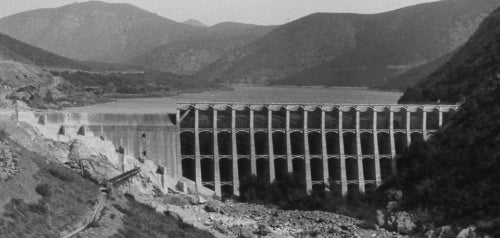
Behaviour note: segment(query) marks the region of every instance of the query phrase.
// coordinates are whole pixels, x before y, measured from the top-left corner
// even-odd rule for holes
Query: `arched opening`
[[[205,131],[199,134],[200,153],[202,155],[212,155],[213,153],[213,135],[211,132],[207,132]]]
[[[322,154],[322,141],[321,134],[317,132],[310,132],[308,135],[309,147],[309,151],[311,155],[318,155],[318,156]]]
[[[219,160],[219,165],[220,177],[221,181],[228,182],[233,180],[233,173],[232,160],[230,159],[224,158]]]
[[[199,110],[199,128],[212,128],[213,126],[213,109],[209,107],[208,109],[204,110]]]
[[[356,159],[352,158],[349,158],[345,160],[346,168],[346,174],[347,180],[358,180],[358,167]]]
[[[250,135],[246,132],[238,132],[236,135],[237,151],[238,155],[249,155],[250,153]]]
[[[245,108],[244,110],[240,111],[236,111],[236,125],[235,123],[236,128],[249,128],[250,126],[250,121],[249,116],[250,112],[249,108]]]
[[[423,141],[424,139],[422,134],[418,132],[413,132],[415,133],[411,133],[411,142],[414,143],[418,141]]]
[[[264,132],[258,132],[254,134],[254,136],[255,150],[257,155],[264,155],[268,154],[268,147],[267,134]]]
[[[304,128],[303,121],[304,123],[303,116],[303,109],[300,108],[296,111],[290,111],[290,128],[298,129],[303,128]]]
[[[65,126],[60,126],[58,133],[58,135],[65,135],[66,134],[66,130]]]
[[[181,154],[184,155],[193,155],[195,154],[194,143],[194,134],[190,132],[184,132],[180,134],[181,146]]]
[[[286,159],[280,158],[274,160],[275,172],[276,180],[281,180],[285,178],[286,178],[288,172],[287,167],[287,163]]]
[[[359,185],[355,183],[349,183],[347,186],[348,191],[348,195],[351,194],[355,194],[359,193]]]
[[[332,155],[336,155],[340,154],[339,149],[339,141],[338,134],[333,132],[329,132],[327,133],[326,134],[326,138],[327,154]]]
[[[256,161],[257,173],[257,177],[260,179],[265,179],[267,182],[269,179],[269,166],[268,159],[266,158],[258,158]]]
[[[368,195],[373,193],[374,191],[375,193],[376,188],[376,184],[372,183],[365,183],[365,194],[369,194]]]
[[[183,128],[194,128],[194,124],[195,118],[194,114],[195,109],[193,108],[192,108],[185,117],[180,123],[180,127]],[[188,111],[186,110],[180,110],[180,115],[183,116]]]
[[[406,114],[405,110],[402,109],[398,112],[394,112],[394,119],[393,121],[394,125],[394,129],[406,129]]]
[[[384,155],[384,154],[388,155],[391,154],[390,135],[387,133],[378,133],[377,137],[378,143],[379,154]]]
[[[286,126],[286,109],[282,107],[281,107],[279,111],[273,111],[272,116],[272,128],[276,129],[281,128],[285,128]]]
[[[77,134],[78,135],[85,136],[86,132],[85,134],[86,130],[84,126],[82,126],[78,129]]]
[[[345,111],[342,113],[343,118],[342,122],[343,126],[343,129],[355,129],[356,127],[356,111],[354,108],[350,108],[350,110],[349,111]]]
[[[292,160],[293,172],[298,178],[305,180],[305,172],[306,174],[305,167],[305,163],[304,159],[296,158]]]
[[[374,153],[373,134],[366,132],[360,134],[361,144],[361,148],[363,156],[364,155],[373,155]]]
[[[427,113],[427,118],[426,125],[426,129],[431,130],[438,130],[439,128],[439,110],[437,109],[435,109]]]
[[[201,164],[201,174],[202,182],[213,182],[214,180],[214,163],[212,159],[208,158],[202,158],[200,162]]]
[[[304,153],[304,138],[302,133],[298,132],[294,132],[290,134],[291,144],[291,148],[293,156],[294,155],[303,155]]]
[[[377,112],[377,128],[380,129],[389,129],[390,127],[390,113],[389,109],[385,108],[383,111],[379,112]]]
[[[250,159],[244,158],[238,160],[238,170],[239,180],[242,181],[250,177],[251,175],[251,163]]]
[[[328,161],[328,169],[330,178],[328,179],[336,181],[341,181],[341,172],[340,159],[336,158],[329,158]]]
[[[317,108],[313,111],[309,111],[308,114],[308,128],[315,129],[320,129],[321,127],[321,109],[319,108]]]
[[[263,109],[258,111],[254,111],[254,127],[257,128],[266,128],[268,127],[267,116],[267,108],[263,108]]]
[[[330,112],[325,112],[325,128],[328,129],[338,129],[338,109],[335,109]]]
[[[347,155],[356,155],[357,153],[357,147],[355,135],[354,133],[345,133],[343,134],[344,146],[344,153]]]
[[[362,111],[358,114],[360,114],[360,129],[372,129],[373,127],[373,111],[369,109],[364,112]]]
[[[395,140],[396,154],[399,155],[403,154],[407,147],[407,139],[405,134],[403,133],[396,133],[394,134]]]
[[[224,110],[218,110],[217,115],[217,127],[220,128],[231,128],[232,122],[232,111],[230,107],[228,107]]]
[[[423,123],[423,110],[420,108],[410,114],[410,128],[413,129],[422,129]]]
[[[231,134],[228,132],[219,132],[217,136],[218,138],[218,144],[219,154],[222,155],[232,155],[232,141]]]
[[[228,198],[232,197],[233,193],[233,186],[231,185],[226,184],[221,186],[221,193],[223,194],[221,194],[223,198]]]
[[[363,161],[363,171],[364,179],[367,180],[375,180],[376,177],[375,172],[375,160],[371,158],[363,158],[362,163]]]
[[[312,181],[323,181],[323,163],[322,159],[317,158],[313,158],[310,160],[311,176]]]
[[[193,181],[195,181],[196,178],[195,173],[195,160],[191,158],[184,158],[186,159],[182,159],[182,173],[183,177],[187,178]]]
[[[381,179],[384,181],[385,181],[391,177],[392,175],[392,159],[386,157],[382,157],[380,160]]]
[[[286,140],[285,133],[281,132],[274,132],[273,135],[273,151],[275,155],[286,155]]]

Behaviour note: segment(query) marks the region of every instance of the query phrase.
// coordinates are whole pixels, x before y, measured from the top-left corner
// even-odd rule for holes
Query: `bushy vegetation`
[[[271,204],[278,205],[280,208],[290,210],[317,210],[328,211],[353,217],[364,220],[371,223],[376,222],[376,209],[379,201],[380,193],[376,192],[369,195],[362,194],[356,189],[349,192],[346,197],[342,196],[339,190],[335,185],[327,190],[325,186],[314,189],[310,195],[306,192],[304,179],[297,175],[289,173],[286,177],[271,183],[264,179],[253,176],[248,177],[242,180],[240,184],[240,201],[245,202],[264,204]]]
[[[452,122],[427,142],[413,143],[407,153],[401,158],[399,163],[401,174],[398,183],[404,191],[407,203],[412,206],[422,206],[438,212],[446,219],[452,219],[477,220],[497,217],[500,213],[500,162],[500,119],[500,108],[498,104],[500,97],[500,88],[496,86],[495,90],[478,92],[470,96],[467,101],[455,116]]]

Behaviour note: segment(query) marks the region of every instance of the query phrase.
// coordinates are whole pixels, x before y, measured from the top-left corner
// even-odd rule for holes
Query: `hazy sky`
[[[170,19],[178,21],[183,21],[189,19],[196,19],[206,24],[210,25],[226,21],[230,21],[265,25],[278,24],[282,24],[315,12],[339,12],[372,13],[382,12],[420,3],[436,1],[437,0],[104,0],[102,1],[117,3],[121,2],[126,3],[130,3],[146,10],[153,12]],[[57,7],[76,2],[73,0],[0,0],[0,17],[11,15],[20,12],[40,8],[48,8]]]

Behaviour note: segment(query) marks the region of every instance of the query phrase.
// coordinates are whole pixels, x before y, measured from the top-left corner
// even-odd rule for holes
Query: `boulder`
[[[258,227],[257,234],[263,236],[265,236],[271,233],[272,232],[269,226],[268,226],[264,224],[259,224]]]
[[[205,211],[213,213],[220,213],[221,211],[220,205],[219,207],[215,202],[208,202],[205,206]]]
[[[476,232],[476,228],[473,226],[471,226],[462,230],[458,233],[457,238],[477,238],[481,237]]]
[[[403,234],[412,234],[417,226],[414,221],[414,219],[408,212],[400,211],[401,212],[396,212],[389,215],[386,222],[387,222],[387,227],[392,230],[396,231]]]
[[[182,181],[178,181],[176,187],[176,189],[184,193],[188,193],[188,187],[186,183]]]

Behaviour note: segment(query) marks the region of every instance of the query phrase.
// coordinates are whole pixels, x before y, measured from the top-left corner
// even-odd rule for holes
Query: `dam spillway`
[[[311,191],[317,185],[336,185],[342,194],[346,194],[350,189],[358,189],[362,192],[376,188],[387,178],[397,173],[397,159],[413,140],[425,140],[441,127],[457,109],[458,105],[348,105],[286,104],[196,103],[180,103],[177,109],[177,155],[182,165],[182,175],[194,181],[198,187],[203,186],[210,188],[218,195],[225,194],[239,195],[239,185],[242,178],[252,175],[272,181],[281,179],[289,173],[299,174],[305,181],[307,191]]]
[[[412,141],[427,139],[445,123],[457,109],[458,105],[400,105],[290,104],[282,103],[260,104],[226,103],[205,103],[178,103],[176,113],[151,114],[133,113],[90,113],[46,112],[20,112],[17,119],[35,125],[45,136],[60,141],[69,141],[87,136],[97,137],[112,143],[113,150],[136,163],[151,160],[171,179],[189,179],[196,190],[222,195],[239,195],[239,183],[247,177],[253,175],[271,182],[283,178],[289,173],[293,173],[304,179],[307,192],[323,184],[344,194],[353,189],[363,192],[372,190],[381,184],[384,180],[397,173],[397,160]]]

